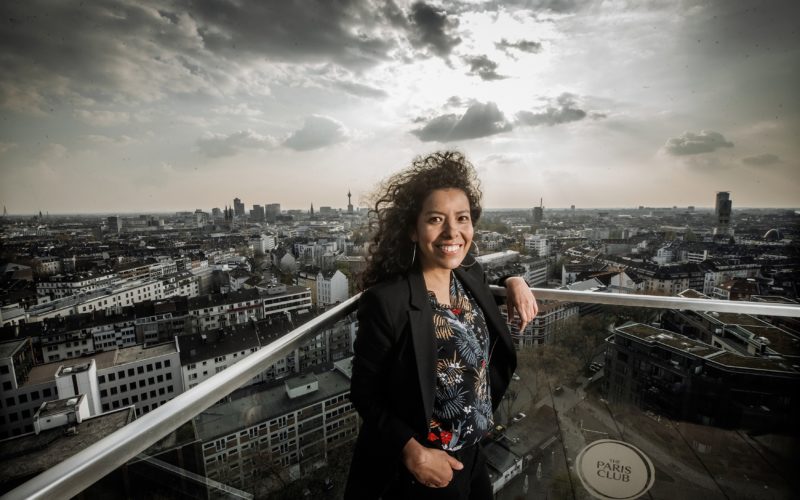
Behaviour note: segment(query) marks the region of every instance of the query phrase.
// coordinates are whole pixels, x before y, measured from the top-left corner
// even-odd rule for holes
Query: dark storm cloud
[[[346,66],[371,65],[386,58],[386,53],[393,46],[388,38],[380,35],[371,28],[388,24],[383,15],[386,9],[381,9],[370,0],[352,1],[309,0],[305,1],[278,1],[242,0],[235,2],[197,2],[192,4],[192,13],[202,25],[201,33],[206,46],[213,51],[236,57],[244,53],[263,55],[291,62],[332,60]]]
[[[515,49],[523,52],[534,53],[540,52],[542,48],[542,44],[538,42],[530,40],[520,40],[516,42],[510,42],[504,38],[499,42],[494,45],[499,49],[508,53],[510,49]]]
[[[470,67],[470,74],[477,76],[486,81],[497,80],[507,78],[504,76],[500,75],[496,72],[498,65],[497,63],[491,60],[485,55],[466,57],[463,59]]]
[[[521,111],[516,114],[517,121],[521,124],[531,126],[545,125],[552,126],[565,123],[582,120],[587,116],[587,112],[579,108],[574,95],[569,93],[563,93],[549,104],[543,111],[534,112],[530,111]]]
[[[418,137],[421,141],[428,142],[432,141],[445,142],[485,137],[512,130],[512,126],[506,119],[504,115],[492,101],[485,103],[473,103],[463,115],[449,114],[440,115],[432,119],[422,128],[413,130],[411,133]]]
[[[729,148],[735,145],[726,139],[721,133],[712,131],[703,130],[698,134],[690,132],[686,132],[679,137],[669,139],[666,143],[664,147],[667,153],[677,156],[688,155],[693,155],[713,152],[721,148]]]
[[[250,130],[243,130],[226,135],[209,133],[200,138],[197,142],[198,149],[203,155],[214,158],[230,156],[233,156],[245,149],[269,149],[276,146],[276,140],[269,136],[262,136]]]
[[[388,59],[395,42],[393,21],[370,0],[331,2],[327,0],[266,2],[259,1],[172,3],[99,0],[91,2],[47,2],[34,0],[23,2],[0,2],[0,13],[4,28],[0,32],[0,55],[4,75],[0,82],[0,106],[21,111],[45,113],[59,103],[80,106],[112,101],[152,101],[177,94],[223,95],[253,83],[239,79],[242,69],[252,62],[265,60],[291,63],[326,62],[349,68],[364,68]]]
[[[767,166],[776,164],[781,163],[781,159],[777,155],[771,154],[762,154],[758,155],[742,158],[741,162],[746,165],[753,166]]]
[[[447,58],[455,46],[461,43],[461,38],[451,33],[458,25],[458,20],[454,17],[448,16],[446,11],[420,1],[415,3],[411,7],[409,33],[411,44],[417,48],[425,48],[431,50],[435,55]]]
[[[321,148],[341,142],[347,139],[348,135],[346,128],[341,123],[334,119],[328,117],[316,115],[306,117],[303,127],[294,132],[284,141],[283,145],[297,151],[307,151]]]

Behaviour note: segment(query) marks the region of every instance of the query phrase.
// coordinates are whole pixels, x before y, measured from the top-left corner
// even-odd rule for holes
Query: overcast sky
[[[12,213],[194,210],[228,206],[237,195],[247,204],[281,203],[282,208],[345,207],[348,188],[358,205],[379,181],[420,154],[446,148],[463,150],[480,171],[486,207],[532,207],[542,198],[546,207],[711,206],[717,190],[730,190],[734,207],[800,207],[800,1],[644,1],[532,0],[524,1],[232,0],[215,2],[121,1],[24,1],[1,1],[0,60],[0,201]]]

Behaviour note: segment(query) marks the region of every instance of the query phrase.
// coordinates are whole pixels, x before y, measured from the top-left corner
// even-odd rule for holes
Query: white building
[[[526,235],[524,239],[524,246],[527,251],[532,253],[535,252],[540,257],[545,257],[549,256],[549,245],[545,236],[536,234],[537,235]]]
[[[347,277],[339,270],[332,271],[320,272],[317,277],[317,302],[318,306],[324,306],[342,302],[349,298],[348,288],[349,284]]]

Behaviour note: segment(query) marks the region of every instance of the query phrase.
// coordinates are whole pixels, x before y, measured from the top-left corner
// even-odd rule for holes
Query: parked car
[[[512,379],[516,381],[519,381],[520,379],[520,377],[515,373],[512,374]]]
[[[520,421],[526,417],[526,414],[522,412],[520,412],[512,418],[512,422],[516,423]]]
[[[558,386],[553,389],[554,394],[559,394],[563,392],[563,387],[561,386]]]

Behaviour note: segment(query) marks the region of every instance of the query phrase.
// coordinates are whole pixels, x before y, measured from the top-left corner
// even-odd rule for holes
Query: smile
[[[453,245],[437,245],[437,249],[438,247],[443,253],[448,254],[454,254],[458,253],[461,249],[463,245],[457,244]]]

